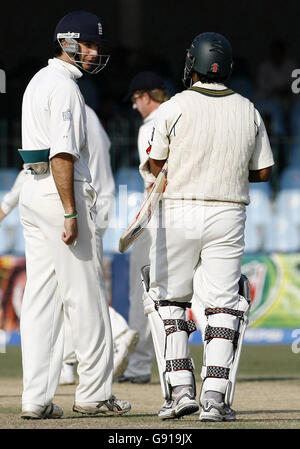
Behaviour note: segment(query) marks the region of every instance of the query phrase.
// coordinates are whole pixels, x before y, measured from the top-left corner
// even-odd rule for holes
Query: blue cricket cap
[[[163,80],[157,73],[150,71],[145,71],[137,74],[131,81],[129,86],[129,90],[127,94],[124,98],[124,101],[128,100],[134,93],[134,92],[139,90],[146,91],[150,91],[154,89],[165,89],[165,84]]]
[[[76,11],[67,14],[60,20],[56,27],[54,35],[54,42],[59,38],[72,38],[84,41],[104,42],[102,26],[100,19],[95,15],[86,11]]]

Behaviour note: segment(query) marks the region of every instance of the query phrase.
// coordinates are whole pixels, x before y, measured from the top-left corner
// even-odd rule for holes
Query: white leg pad
[[[227,314],[219,313],[219,314],[209,316],[205,332],[205,343],[204,347],[205,355],[205,365],[203,371],[203,375],[205,379],[203,387],[205,391],[210,390],[218,391],[224,394],[227,387],[229,372],[233,360],[234,350],[232,340],[229,339],[231,332],[229,331],[236,331],[239,323],[239,318]],[[209,338],[210,335],[223,335],[223,328],[224,330],[224,337]],[[226,333],[228,333],[228,338],[225,338]]]
[[[204,343],[204,347],[203,366],[201,374],[202,379],[204,379],[201,396],[201,401],[205,392],[209,390],[219,391],[225,395],[224,401],[227,406],[232,405],[239,362],[245,331],[248,323],[248,318],[250,310],[250,297],[248,280],[243,276],[244,287],[243,292],[246,297],[239,295],[239,301],[237,306],[234,310],[241,312],[241,316],[237,316],[226,313],[224,309],[207,309],[208,315],[208,324],[205,331],[206,339]]]
[[[160,316],[156,310],[154,300],[150,296],[148,292],[144,292],[143,296],[144,308],[145,315],[147,315],[149,320],[153,343],[156,356],[158,369],[159,373],[163,397],[170,400],[171,395],[171,391],[169,386],[166,380],[165,374],[166,370],[166,364],[164,355],[165,347],[165,341],[166,335],[163,323]]]
[[[162,389],[163,396],[168,400],[171,396],[172,387],[179,385],[194,385],[193,368],[193,363],[189,356],[189,349],[188,332],[180,328],[186,326],[185,315],[185,308],[174,305],[160,306],[156,309],[155,304],[156,298],[151,298],[151,292],[144,292],[143,298],[144,304],[144,310],[149,319],[152,336],[158,367]]]
[[[239,337],[236,348],[235,347],[233,362],[230,370],[227,388],[225,393],[225,397],[224,401],[226,405],[230,407],[232,405],[234,396],[236,382],[237,378],[237,374],[241,352],[244,338],[249,319],[250,307],[251,307],[250,293],[247,299],[241,296],[240,297],[240,306],[244,313],[243,319],[240,318],[238,332],[239,330]]]

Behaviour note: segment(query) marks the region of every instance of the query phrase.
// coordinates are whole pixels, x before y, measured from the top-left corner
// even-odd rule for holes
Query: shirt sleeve
[[[175,131],[175,127],[180,125],[181,110],[175,100],[171,99],[159,105],[154,123],[154,129],[152,134],[151,149],[149,156],[153,159],[158,160],[163,160],[168,158],[169,150],[169,146],[172,135]]]
[[[5,194],[2,200],[1,207],[3,211],[6,215],[8,214],[18,205],[20,193],[22,187],[24,183],[28,178],[29,175],[28,175],[24,169],[19,173],[10,191]]]
[[[251,158],[249,162],[249,170],[260,170],[264,168],[269,167],[274,165],[274,160],[269,140],[265,127],[264,123],[258,111],[255,108],[255,122],[257,129],[257,133],[255,141],[255,146],[254,151]]]
[[[50,158],[60,153],[70,153],[75,159],[80,159],[80,151],[83,147],[85,142],[85,131],[86,127],[85,123],[86,119],[85,110],[85,106],[83,98],[76,83],[72,82],[59,83],[52,92],[49,100],[50,114]]]
[[[137,143],[138,145],[138,150],[139,154],[140,164],[144,163],[147,158],[148,158],[148,155],[147,150],[148,152],[150,145],[151,147],[151,138],[154,127],[154,120],[149,123],[142,124],[139,130]]]

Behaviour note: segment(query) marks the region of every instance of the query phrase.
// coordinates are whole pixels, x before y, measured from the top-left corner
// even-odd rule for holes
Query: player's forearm
[[[17,203],[15,204],[9,204],[3,197],[3,200],[1,204],[1,212],[0,221],[6,216],[16,207]]]
[[[166,161],[166,159],[162,160],[157,160],[150,158],[149,159],[150,170],[151,172],[155,177],[157,177],[161,170],[163,166]]]
[[[249,182],[265,182],[269,181],[270,178],[272,173],[272,167],[268,167],[260,170],[257,170],[249,171],[249,178],[248,176]]]
[[[2,207],[0,205],[0,222],[5,218],[7,214],[3,211]]]
[[[21,170],[16,179],[10,191],[7,192],[2,199],[1,208],[5,215],[1,215],[0,221],[7,215],[18,205],[20,193],[22,187],[24,183],[27,179],[27,177],[25,169]]]
[[[74,163],[72,155],[65,153],[60,153],[51,159],[51,165],[53,177],[59,194],[66,214],[72,214],[76,209],[74,194]]]

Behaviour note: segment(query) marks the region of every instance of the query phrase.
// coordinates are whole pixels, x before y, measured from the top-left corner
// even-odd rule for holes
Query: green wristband
[[[76,218],[78,217],[78,213],[76,210],[71,214],[64,214],[64,218]]]

